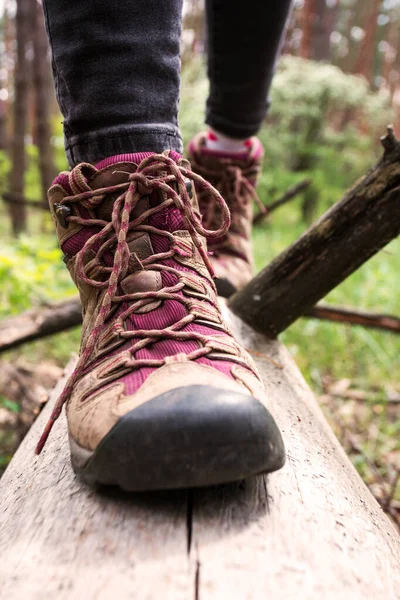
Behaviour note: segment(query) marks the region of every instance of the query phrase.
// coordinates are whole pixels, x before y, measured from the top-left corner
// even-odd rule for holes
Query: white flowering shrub
[[[336,66],[320,62],[315,62],[292,56],[283,56],[280,61],[277,72],[274,78],[271,93],[271,107],[268,118],[271,125],[284,140],[286,148],[290,150],[291,166],[296,170],[300,170],[310,168],[324,145],[342,147],[347,144],[353,146],[363,145],[367,142],[371,146],[375,145],[377,138],[383,134],[386,125],[391,122],[393,116],[389,103],[389,98],[387,92],[374,92],[370,90],[368,82],[363,77],[344,73]]]

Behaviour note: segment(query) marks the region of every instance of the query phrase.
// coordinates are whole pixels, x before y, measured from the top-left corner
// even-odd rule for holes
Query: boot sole
[[[285,450],[280,432],[271,414],[258,400],[243,394],[201,385],[194,385],[174,389],[156,397],[121,417],[95,450],[89,451],[81,447],[70,436],[71,460],[74,470],[87,484],[114,485],[128,491],[142,491],[206,486],[237,481],[256,474],[272,472],[281,468],[285,461]]]

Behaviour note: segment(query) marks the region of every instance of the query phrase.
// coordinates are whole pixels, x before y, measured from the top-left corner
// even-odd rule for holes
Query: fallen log
[[[31,208],[42,210],[49,212],[49,206],[47,201],[28,200],[22,195],[18,193],[14,192],[3,192],[1,197],[5,203],[10,204],[18,205],[26,207]]]
[[[213,600],[259,600],[263,598],[290,600],[294,598],[335,600],[339,598],[400,600],[400,538],[376,501],[365,486],[326,422],[312,394],[287,351],[278,340],[270,341],[253,331],[236,317],[226,314],[236,336],[251,351],[267,389],[270,406],[283,432],[287,451],[287,463],[282,470],[268,477],[260,476],[236,484],[196,490],[129,495],[110,490],[97,493],[81,484],[74,476],[68,459],[68,442],[64,414],[56,424],[52,436],[40,457],[34,456],[34,448],[43,425],[63,385],[61,381],[48,404],[18,450],[0,482],[0,596],[12,600],[24,598],[66,600],[71,598],[110,599],[185,600],[189,598]]]
[[[312,183],[312,179],[305,179],[287,189],[285,193],[280,197],[274,201],[267,205],[265,205],[265,213],[259,213],[254,216],[253,220],[253,224],[255,225],[259,224],[272,212],[295,197],[300,193],[306,189]]]
[[[296,241],[265,268],[241,291],[236,293],[230,300],[231,309],[256,329],[274,337],[310,309],[330,291],[400,233],[400,142],[395,139],[393,129],[389,126],[387,135],[381,140],[385,150],[383,157],[373,169],[352,188]]]
[[[319,303],[305,312],[304,316],[328,321],[354,325],[361,325],[365,327],[375,328],[396,333],[400,333],[400,318],[390,315],[380,314],[363,311],[357,311],[351,308],[334,306]]]
[[[79,298],[75,297],[68,300],[32,309],[0,322],[0,353],[10,350],[24,343],[31,341],[61,332],[78,325],[82,322],[81,306]]]
[[[0,321],[0,353],[13,349],[25,343],[58,333],[80,325],[82,321],[81,305],[79,297],[74,297],[66,301],[55,303],[29,310],[16,316]],[[400,334],[400,318],[391,315],[379,314],[342,307],[336,307],[323,304],[318,304],[301,316],[380,329]]]

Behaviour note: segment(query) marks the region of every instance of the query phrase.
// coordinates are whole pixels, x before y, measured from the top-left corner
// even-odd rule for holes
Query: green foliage
[[[205,102],[208,91],[208,82],[205,74],[204,61],[200,58],[195,58],[184,69],[182,75],[182,95],[180,103],[179,122],[185,142],[188,142],[195,134],[204,129],[205,107]]]
[[[283,132],[290,135],[295,134],[294,141],[301,145],[308,140],[313,130],[317,130],[320,140],[331,141],[346,131],[351,134],[354,124],[368,126],[370,132],[379,130],[391,119],[392,115],[389,105],[389,96],[385,93],[380,94],[370,91],[369,84],[365,78],[345,73],[333,65],[305,60],[299,57],[283,56],[272,85],[270,119],[278,121]]]
[[[62,260],[62,254],[58,247],[54,236],[38,235],[36,236],[22,236],[17,240],[3,244],[0,256],[0,318],[20,312],[40,303],[64,297],[75,292],[68,273]]]
[[[17,402],[10,400],[4,396],[0,395],[0,405],[14,413],[19,413],[20,411],[20,406]]]
[[[377,140],[393,117],[386,95],[371,92],[367,82],[363,77],[346,74],[333,65],[305,60],[297,57],[285,56],[280,62],[271,91],[271,108],[267,119],[268,127],[264,128],[260,136],[264,144],[269,166],[275,178],[280,176],[282,171],[287,169],[313,177],[313,195],[319,199],[319,211],[324,210],[338,198],[338,191],[348,187],[372,164],[378,147]]]

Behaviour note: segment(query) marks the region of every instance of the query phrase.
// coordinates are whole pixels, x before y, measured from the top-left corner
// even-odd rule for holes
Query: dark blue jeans
[[[82,161],[93,162],[119,153],[173,149],[182,153],[182,142],[177,119],[180,79],[180,49],[182,0],[44,0],[45,19],[52,51],[53,70],[57,96],[64,119],[65,146],[70,167]],[[206,0],[208,35],[208,70],[210,88],[205,121],[218,131],[232,137],[245,138],[257,133],[268,108],[268,92],[291,0],[258,0],[247,3],[242,0]]]

